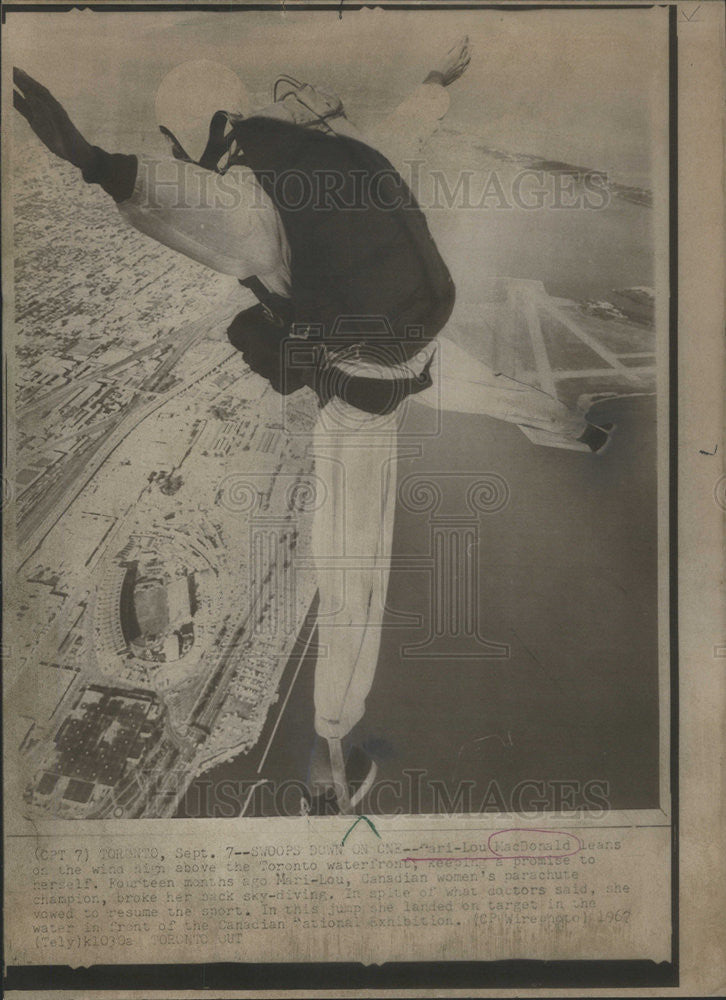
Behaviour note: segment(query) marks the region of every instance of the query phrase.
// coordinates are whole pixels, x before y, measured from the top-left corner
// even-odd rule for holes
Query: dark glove
[[[84,171],[90,168],[94,159],[92,148],[72,122],[65,110],[49,91],[22,70],[14,67],[13,74],[14,84],[18,89],[13,91],[13,102],[15,107],[25,118],[34,132],[51,152]]]

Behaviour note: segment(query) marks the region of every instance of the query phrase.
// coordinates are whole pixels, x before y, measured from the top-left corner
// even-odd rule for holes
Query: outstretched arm
[[[16,88],[13,92],[13,102],[15,107],[26,119],[34,132],[51,152],[82,170],[89,166],[93,159],[92,148],[72,122],[66,111],[47,89],[19,68],[13,68],[13,80]]]
[[[120,213],[130,225],[161,243],[221,273],[243,278],[257,273],[277,292],[284,292],[285,258],[281,225],[272,204],[262,190],[254,187],[251,173],[236,177],[234,190],[218,187],[221,177],[197,165],[174,160],[141,162],[134,156],[111,154],[88,143],[50,91],[21,70],[14,69],[14,105],[47,148],[57,156],[79,168],[86,182],[99,184],[117,202]]]
[[[63,107],[53,96],[50,91],[19,68],[14,68],[13,73],[14,86],[13,101],[15,108],[21,113],[37,136],[52,153],[81,170],[84,180],[90,183],[99,183],[117,202],[127,199],[133,191],[137,169],[137,157],[120,154],[110,154],[88,142],[76,127]]]
[[[436,67],[430,71],[424,80],[424,84],[438,84],[447,87],[461,77],[469,64],[471,57],[471,48],[468,36],[464,36],[451,47]]]
[[[394,164],[402,165],[407,158],[417,155],[421,147],[437,129],[440,121],[446,114],[450,103],[447,88],[462,76],[470,62],[471,50],[468,36],[464,36],[451,47],[408,98],[401,103],[390,116],[369,132],[369,142],[387,154]]]

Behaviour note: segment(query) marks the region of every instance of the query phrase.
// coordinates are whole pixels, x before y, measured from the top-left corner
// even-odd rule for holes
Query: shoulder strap
[[[268,304],[268,300],[271,300],[273,294],[268,290],[257,276],[253,275],[245,279],[238,279],[240,284],[250,290],[263,305]]]

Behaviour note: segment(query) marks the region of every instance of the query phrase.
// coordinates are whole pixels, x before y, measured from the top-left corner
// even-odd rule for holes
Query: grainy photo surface
[[[542,984],[516,963],[609,959],[615,985],[637,966],[644,985],[676,985],[678,896],[674,862],[678,627],[676,598],[677,296],[676,160],[677,8],[640,6],[408,9],[400,5],[59,8],[17,4],[3,10],[4,457],[3,514],[6,561],[3,656],[9,897],[18,902],[9,935],[11,967],[144,963],[509,961],[519,986]]]
[[[13,613],[16,710],[27,777],[19,806],[26,815],[71,818],[274,815],[340,807],[334,779],[359,785],[375,814],[660,807],[657,540],[657,360],[668,351],[667,309],[656,308],[653,157],[666,155],[654,131],[654,84],[668,56],[663,18],[638,10],[626,19],[590,11],[568,42],[573,15],[555,11],[504,18],[492,11],[429,14],[424,31],[417,13],[366,9],[332,22],[328,12],[122,14],[106,18],[86,10],[21,24],[16,49],[12,192],[15,230],[16,517],[19,570]]]

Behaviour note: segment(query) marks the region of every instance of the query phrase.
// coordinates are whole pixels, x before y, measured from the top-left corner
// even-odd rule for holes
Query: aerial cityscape
[[[84,191],[72,215],[51,226],[66,181],[64,167],[42,155],[23,165],[15,207],[16,261],[17,550],[20,567],[13,610],[15,643],[5,679],[11,705],[23,719],[22,751],[27,767],[26,804],[30,811],[68,817],[170,815],[187,781],[205,766],[253,747],[277,692],[277,682],[313,596],[310,574],[293,573],[293,555],[308,548],[310,520],[304,501],[312,470],[308,435],[283,433],[279,401],[225,340],[210,340],[248,300],[237,284],[157,246],[121,224],[100,191]],[[310,429],[315,413],[311,400],[302,398],[284,411],[286,428]],[[51,277],[38,283],[40,267]]]

